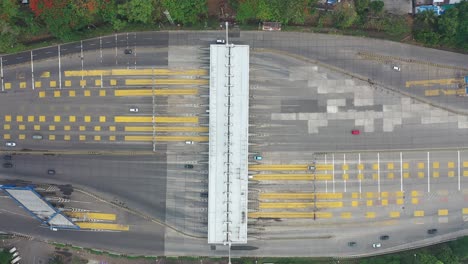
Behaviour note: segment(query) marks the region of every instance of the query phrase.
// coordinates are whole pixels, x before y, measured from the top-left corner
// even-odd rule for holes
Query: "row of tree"
[[[414,24],[414,35],[415,39],[423,43],[435,46],[438,45],[446,45],[459,47],[468,50],[468,1],[464,1],[447,10],[441,16],[437,16],[432,12],[427,11],[417,15]]]
[[[155,25],[160,22],[168,21],[163,11],[168,10],[172,18],[175,22],[183,25],[205,23],[208,15],[207,0],[30,0],[28,5],[22,5],[19,0],[0,0],[0,51],[11,50],[11,46],[17,46],[21,35],[29,38],[43,33],[51,35],[62,40],[72,39],[76,34],[84,29],[104,25],[109,25],[115,30],[120,30],[131,24]],[[303,25],[306,21],[310,24],[317,26],[335,27],[341,29],[352,28],[377,31],[382,31],[390,35],[401,36],[413,30],[415,39],[429,45],[445,45],[464,48],[468,50],[468,1],[462,2],[439,17],[430,12],[423,13],[416,16],[413,29],[403,16],[388,15],[383,12],[384,2],[380,0],[365,0],[343,1],[333,7],[324,6],[334,11],[316,11],[317,0],[228,0],[237,21],[242,24],[255,23],[262,21],[278,21],[284,24],[292,24]],[[310,22],[313,17],[318,19],[314,22]]]

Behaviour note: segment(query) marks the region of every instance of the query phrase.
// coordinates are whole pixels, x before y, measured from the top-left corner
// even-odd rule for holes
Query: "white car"
[[[401,71],[401,68],[398,66],[393,66],[392,69],[399,72]]]
[[[6,146],[9,147],[15,147],[16,145],[16,143],[14,142],[6,142]]]
[[[131,107],[129,110],[129,112],[138,113],[139,111],[140,110],[136,107]]]
[[[381,248],[381,243],[375,243],[371,246],[374,248]]]
[[[188,140],[184,142],[186,143],[184,144],[190,145],[194,144],[194,142],[189,140]]]
[[[217,39],[216,42],[216,44],[225,44],[225,40],[223,39]]]

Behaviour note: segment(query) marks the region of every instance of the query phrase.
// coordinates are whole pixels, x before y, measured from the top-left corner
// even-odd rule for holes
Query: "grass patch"
[[[0,251],[0,264],[6,263],[4,264],[10,263],[11,257],[12,259],[12,254],[11,254],[5,249],[4,251]]]

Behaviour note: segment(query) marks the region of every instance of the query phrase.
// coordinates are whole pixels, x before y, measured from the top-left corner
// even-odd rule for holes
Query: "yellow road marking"
[[[23,116],[19,115],[17,116],[16,117],[16,122],[23,122]]]
[[[41,88],[41,81],[35,81],[35,88]]]
[[[424,211],[422,210],[416,210],[418,211],[414,211],[414,217],[424,217]]]
[[[368,207],[373,206],[373,200],[367,200],[366,203],[367,208]]]
[[[382,201],[381,199],[381,205],[383,206],[387,206],[388,204],[388,200],[387,199],[383,199]]]
[[[455,163],[453,162],[448,162],[448,168],[454,169],[453,168],[455,167]]]
[[[432,90],[426,90],[424,91],[424,95],[429,97],[432,96],[438,96],[440,95],[440,91],[439,89],[436,89]]]
[[[152,117],[150,116],[115,116],[114,118],[114,122],[119,123],[133,123],[131,122],[138,123],[151,123],[152,121]],[[155,117],[155,122],[160,123],[198,123],[198,117]]]
[[[249,170],[256,171],[307,171],[309,165],[307,164],[262,164],[258,165],[253,165],[249,166]],[[332,170],[332,165],[323,164],[320,164],[316,165],[316,171]]]
[[[103,230],[122,231],[129,231],[129,227],[128,225],[124,225],[109,223],[86,222],[85,222],[75,222],[80,228],[85,229]]]
[[[404,172],[403,175],[404,178],[406,179],[410,177],[410,176],[409,172]]]
[[[4,134],[3,137],[5,139],[11,139],[11,135],[9,134]]]
[[[358,170],[364,170],[364,164],[358,164],[357,167]]]
[[[110,85],[113,86],[114,86],[118,83],[117,82],[115,79],[111,79],[110,81]]]
[[[403,162],[403,169],[409,169],[409,163],[405,162],[404,164]]]
[[[109,136],[109,141],[115,141],[115,136]]]
[[[114,126],[109,126],[109,131],[116,131],[116,127]]]
[[[310,174],[256,174],[258,175],[253,175],[253,179],[261,181],[261,180],[268,181],[273,181],[277,180],[281,181],[296,180],[308,181],[315,180],[332,180],[332,175],[330,174],[314,174],[316,175]]]
[[[399,198],[399,199],[396,200],[396,202],[398,205],[402,205],[404,203],[404,199]]]
[[[19,140],[24,140],[25,138],[25,134],[19,134]]]
[[[70,135],[64,135],[64,139],[65,141],[69,141],[70,139]]]
[[[468,161],[464,161],[463,163],[463,167],[466,168],[468,167]]]
[[[66,214],[71,217],[78,218],[90,219],[103,220],[114,221],[116,220],[116,216],[115,214],[101,213],[92,213],[74,212],[67,212]]]
[[[398,191],[394,193],[397,195],[395,196],[400,198],[404,196],[404,192],[402,191]]]
[[[99,96],[104,97],[102,96],[106,96],[106,90],[99,90]]]
[[[454,177],[455,176],[455,172],[453,171],[448,171],[448,177]]]
[[[177,141],[183,141],[187,140],[196,141],[208,141],[208,137],[204,136],[156,136],[155,139],[156,142],[160,141],[164,141],[164,142],[168,141],[172,142]],[[126,141],[153,141],[153,137],[151,136],[125,136],[124,139]]]
[[[309,218],[313,219],[314,217],[314,213],[312,212],[252,212],[248,214],[249,219],[250,218]],[[333,214],[328,212],[316,212],[315,215],[316,218],[330,218],[334,215]]]
[[[95,135],[94,138],[95,141],[100,141],[101,140],[101,136],[99,135]]]
[[[35,131],[39,131],[40,129],[40,125],[34,125],[34,129]]]
[[[259,195],[259,199],[281,199],[286,200],[291,199],[295,199],[299,200],[304,199],[342,199],[343,197],[343,193],[260,193]]]
[[[373,171],[374,170],[378,170],[379,169],[379,165],[376,163],[375,162],[372,166]]]
[[[347,164],[343,164],[342,166],[342,170],[349,170],[349,165]]]
[[[425,167],[425,163],[421,162],[419,162],[418,165],[418,169],[424,169]]]
[[[375,218],[376,214],[375,212],[366,212],[366,213],[365,217],[368,218]]]
[[[86,136],[84,135],[80,135],[79,138],[80,141],[82,141],[86,140]]]
[[[438,212],[438,216],[447,216],[448,214],[448,209],[439,209]]]
[[[468,177],[468,172],[466,169],[464,172],[463,170],[463,175],[464,177]]]
[[[85,116],[84,118],[84,122],[88,122],[87,123],[91,122],[91,116]]]
[[[80,86],[82,87],[86,86],[86,80],[80,80]]]
[[[20,82],[20,89],[22,89],[26,88],[26,82]]]
[[[392,163],[387,163],[387,169],[389,170],[393,170],[394,168],[394,164]]]
[[[439,169],[439,165],[440,166],[439,162],[433,162],[433,169]]]
[[[54,122],[61,122],[61,116],[54,116]]]
[[[303,208],[314,207],[319,208],[339,208],[343,207],[343,202],[319,202],[297,203],[281,203],[277,202],[279,203],[260,203],[259,206],[260,209],[282,209]]]
[[[5,122],[11,122],[11,119],[12,121],[11,115],[5,115]]]
[[[35,118],[34,116],[28,116],[28,122],[34,122]]]
[[[76,122],[76,116],[69,116],[69,122]]]
[[[101,86],[101,81],[102,80],[99,79],[95,80],[95,86]]]
[[[48,137],[50,141],[54,141],[55,139],[55,135],[49,135],[49,137]]]
[[[425,176],[424,172],[418,172],[418,177],[420,178],[424,178]]]
[[[76,96],[76,92],[74,90],[70,90],[69,93],[69,97],[75,97]]]
[[[55,131],[55,125],[49,125],[49,131]]]
[[[5,83],[4,85],[6,90],[12,89],[11,88],[11,83]]]
[[[197,95],[198,93],[198,89],[156,89],[158,90],[154,90],[154,96],[155,95],[163,96],[168,95]],[[114,92],[114,96],[152,96],[153,94],[153,93],[152,89],[135,89],[131,90],[115,90]]]
[[[400,212],[396,211],[392,211],[391,213],[390,211],[390,217],[393,218],[399,218],[400,216]]]
[[[419,199],[414,197],[411,199],[412,203],[412,204],[417,205],[419,203]]]
[[[65,77],[78,77],[85,76],[83,77],[89,76],[93,76],[110,75],[112,71],[108,70],[82,70],[84,71],[79,70],[77,71],[65,71],[64,73]]]
[[[451,78],[449,79],[441,79],[425,80],[407,81],[406,83],[406,87],[408,88],[412,86],[423,86],[442,85],[446,85],[462,83],[463,81],[463,79],[457,79]]]
[[[65,86],[68,87],[72,86],[71,85],[71,81],[70,80],[66,80],[65,82]]]
[[[358,207],[359,205],[359,201],[352,201],[351,205],[352,203],[352,207]]]
[[[11,126],[10,124],[4,124],[3,128],[5,129],[3,130],[10,130]]]
[[[106,122],[106,116],[100,116],[99,118],[99,122],[103,123]]]
[[[50,81],[50,84],[49,84],[51,88],[55,88],[57,86],[57,82],[55,81]]]
[[[208,80],[206,79],[153,79],[126,79],[125,81],[125,85],[199,85],[208,84]]]
[[[84,126],[79,126],[79,131],[85,131],[86,129],[86,127]]]
[[[468,208],[462,208],[462,214],[466,215],[467,213],[468,215]]]
[[[46,72],[41,72],[43,73],[39,76],[42,78],[49,78],[50,76],[50,72],[48,71],[44,71]]]
[[[387,174],[387,178],[389,179],[393,179],[394,177],[394,173],[390,172],[388,173]]]
[[[19,125],[18,129],[19,127],[19,130],[25,130],[25,125]]]
[[[341,214],[341,218],[346,219],[350,219],[352,216],[351,212],[342,212]]]
[[[101,127],[99,126],[94,126],[94,131],[101,131]]]
[[[59,91],[54,91],[53,96],[56,98],[61,96],[61,92]]]
[[[349,178],[349,174],[343,174],[342,176],[343,180],[348,180]]]
[[[64,127],[64,131],[70,131],[71,130],[71,126],[69,125],[65,125]]]
[[[433,173],[433,177],[436,178],[438,178],[440,174],[438,173],[440,172],[434,171]]]
[[[366,198],[370,199],[375,197],[373,192],[366,192]]]
[[[91,96],[91,94],[90,90],[84,90],[84,96],[87,97]]]
[[[389,195],[388,192],[381,192],[381,197],[384,198],[388,198]]]

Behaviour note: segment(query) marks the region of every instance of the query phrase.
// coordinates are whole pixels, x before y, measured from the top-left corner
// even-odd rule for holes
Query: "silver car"
[[[15,147],[16,145],[16,143],[14,142],[6,142],[6,146],[9,147]]]

